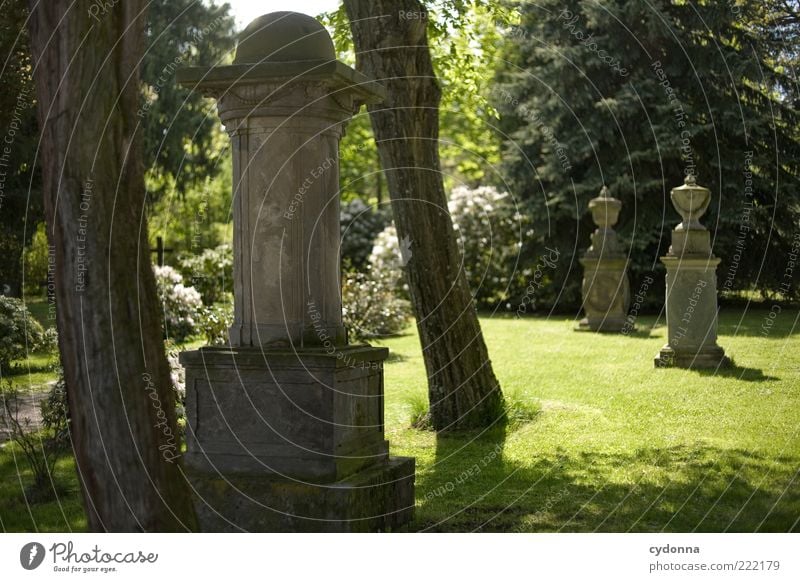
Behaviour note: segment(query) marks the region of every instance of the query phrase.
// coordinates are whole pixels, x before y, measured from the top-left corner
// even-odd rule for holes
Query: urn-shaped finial
[[[599,196],[593,199],[589,203],[589,209],[592,215],[593,220],[598,227],[602,229],[610,229],[617,223],[622,203],[617,199],[609,196],[609,189],[604,185]]]
[[[711,195],[710,190],[698,185],[694,175],[690,174],[686,176],[684,185],[671,190],[671,199],[675,208],[681,216],[683,220],[682,224],[677,227],[681,230],[706,230],[700,223],[699,220],[706,212],[710,203]]]

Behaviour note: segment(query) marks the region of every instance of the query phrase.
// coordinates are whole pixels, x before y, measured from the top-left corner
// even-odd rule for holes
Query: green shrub
[[[204,336],[209,345],[225,345],[229,343],[228,331],[233,321],[233,302],[231,296],[229,301],[208,306],[204,306],[200,312],[199,323],[199,330]]]
[[[37,227],[29,246],[25,248],[24,255],[24,286],[26,295],[39,296],[43,294],[42,282],[47,281],[48,270],[49,250],[47,237],[45,223],[40,223]]]
[[[59,368],[58,379],[49,391],[47,397],[41,401],[40,406],[43,427],[54,441],[54,445],[61,450],[67,451],[71,445],[69,429],[70,419],[67,396],[66,384],[62,368]]]
[[[389,276],[375,268],[371,268],[363,273],[353,271],[345,273],[343,277],[342,299],[343,305],[343,319],[351,339],[363,339],[397,334],[405,328],[411,315],[411,309],[408,301],[399,297],[395,290],[395,283]]]
[[[33,317],[22,300],[10,297],[0,296],[0,374],[5,374],[11,362],[26,358],[29,353],[37,351],[42,347],[44,339],[44,329]]]
[[[0,388],[0,421],[7,429],[10,439],[22,452],[21,456],[29,466],[35,482],[25,492],[26,501],[34,503],[49,501],[59,493],[61,489],[53,477],[56,461],[70,451],[71,445],[69,430],[69,418],[63,374],[40,405],[42,421],[41,428],[28,416],[20,416],[24,404],[21,394],[8,379]]]
[[[200,294],[205,305],[211,305],[224,299],[225,294],[232,289],[233,269],[233,251],[231,245],[225,244],[213,248],[207,249],[198,255],[184,256],[180,262],[180,270],[185,279],[191,281],[192,285]]]
[[[510,298],[518,298],[523,295],[526,282],[532,273],[531,269],[520,268],[517,264],[523,239],[530,235],[528,219],[519,211],[510,195],[489,187],[472,188],[458,187],[451,192],[448,208],[452,218],[459,245],[463,255],[466,275],[477,304],[481,308],[491,308]]]
[[[390,220],[386,210],[370,206],[360,199],[356,198],[341,205],[340,215],[341,225],[341,256],[343,261],[351,266],[356,270],[363,271],[368,262],[376,236],[386,227]]]

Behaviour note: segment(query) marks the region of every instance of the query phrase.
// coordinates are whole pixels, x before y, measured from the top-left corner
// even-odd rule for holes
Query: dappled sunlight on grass
[[[562,318],[481,319],[497,376],[518,413],[518,421],[481,432],[443,435],[410,428],[410,417],[425,407],[427,397],[424,366],[417,337],[414,333],[373,343],[389,347],[392,354],[386,366],[386,432],[394,454],[417,458],[417,513],[411,531],[797,531],[800,511],[800,381],[800,335],[793,328],[798,313],[784,311],[767,338],[755,332],[768,312],[749,312],[738,329],[739,313],[722,313],[720,343],[735,360],[737,367],[720,373],[653,368],[653,357],[664,342],[664,327],[653,327],[653,319],[642,318],[639,333],[628,336],[572,332],[573,321]],[[0,524],[5,531],[82,531],[86,526],[72,458],[60,460],[57,473],[62,490],[55,501],[28,505],[22,493],[33,478],[18,455],[15,463],[10,444],[0,449]]]
[[[425,394],[426,386],[418,341],[415,336],[381,342],[404,358],[386,366],[387,426],[393,454],[417,456],[417,518],[411,529],[518,531],[797,531],[800,514],[800,479],[794,479],[800,466],[800,396],[799,368],[800,336],[794,328],[797,312],[784,311],[767,338],[755,332],[768,312],[749,312],[739,327],[740,313],[722,313],[719,342],[735,360],[737,367],[721,372],[654,369],[652,358],[664,343],[665,328],[653,326],[653,319],[641,318],[639,334],[628,336],[572,332],[572,320],[533,318],[518,320],[483,318],[482,323],[496,372],[505,391],[540,403],[541,411],[534,420],[502,435],[470,434],[441,436],[408,428],[408,402]],[[500,442],[502,452],[482,467],[481,462]]]

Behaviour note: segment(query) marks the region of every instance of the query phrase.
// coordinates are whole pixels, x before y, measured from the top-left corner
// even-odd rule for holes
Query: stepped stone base
[[[197,494],[196,508],[202,532],[383,532],[397,529],[412,520],[414,508],[414,458],[396,457],[331,484],[315,484],[274,477],[254,475],[236,475],[214,476],[204,473],[188,472],[188,477]]]
[[[383,531],[398,527],[412,519],[414,503],[414,458],[390,458],[384,434],[383,364],[389,350],[364,346],[341,346],[334,349],[264,350],[257,348],[205,348],[180,355],[186,371],[187,450],[183,460],[187,475],[196,492],[195,504],[202,531]]]
[[[715,346],[696,350],[685,350],[677,351],[666,344],[656,356],[654,360],[655,367],[662,368],[710,369],[725,368],[731,366],[731,361],[725,354],[724,349],[719,346]]]
[[[575,331],[582,331],[608,333],[619,333],[625,328],[626,322],[626,318],[614,317],[610,317],[603,319],[594,319],[584,318],[574,327]]]

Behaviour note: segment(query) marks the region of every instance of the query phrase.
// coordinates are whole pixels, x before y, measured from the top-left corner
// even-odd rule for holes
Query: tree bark
[[[440,88],[433,69],[427,37],[425,7],[417,0],[344,0],[354,39],[358,69],[385,85],[389,96],[382,104],[370,106],[369,112],[390,194],[397,232],[402,244],[410,244],[411,257],[406,266],[406,274],[427,370],[432,424],[437,431],[488,426],[503,414],[503,400],[481,331],[447,206],[438,152]]]
[[[180,443],[176,431],[175,399],[163,345],[158,302],[148,246],[144,206],[146,197],[139,137],[142,131],[137,114],[139,87],[137,68],[143,51],[144,0],[128,0],[117,3],[82,0],[31,0],[30,27],[39,120],[46,220],[50,241],[55,247],[57,321],[61,357],[67,385],[73,445],[90,529],[94,531],[182,531],[196,527],[189,489],[179,466]]]

